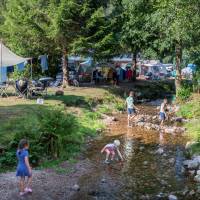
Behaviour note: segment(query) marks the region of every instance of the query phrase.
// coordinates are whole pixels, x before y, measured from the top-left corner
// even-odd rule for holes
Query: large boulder
[[[193,145],[197,143],[198,142],[192,141],[190,141],[186,143],[185,148],[186,149],[190,149]]]
[[[187,168],[190,169],[198,169],[199,164],[197,160],[190,160],[187,165]]]
[[[175,132],[175,128],[173,127],[168,127],[164,128],[164,130],[165,133],[174,134]]]
[[[199,166],[200,164],[200,156],[193,156],[193,160],[197,162],[198,162]]]
[[[168,200],[178,200],[178,198],[174,195],[169,195],[168,198]]]
[[[139,122],[138,121],[137,126],[143,127],[145,124],[144,122]]]
[[[200,183],[200,175],[196,175],[194,178],[195,181],[199,183]]]

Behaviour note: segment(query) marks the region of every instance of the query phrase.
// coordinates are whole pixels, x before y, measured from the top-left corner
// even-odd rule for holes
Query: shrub
[[[33,165],[37,165],[42,158],[42,160],[46,159],[61,158],[66,156],[72,145],[75,146],[79,146],[82,141],[82,136],[79,131],[78,123],[76,119],[73,115],[64,113],[60,110],[52,108],[48,110],[41,107],[41,109],[30,116],[30,115],[25,116],[15,120],[15,124],[10,123],[10,129],[13,133],[13,140],[8,145],[1,157],[0,161],[0,165],[11,166],[15,165],[16,161],[15,153],[17,148],[18,142],[23,138],[29,139],[30,144],[30,159]],[[74,147],[73,150],[77,150],[79,148]]]
[[[191,89],[189,88],[183,87],[179,89],[178,88],[177,97],[179,100],[184,101],[188,99],[191,95]]]

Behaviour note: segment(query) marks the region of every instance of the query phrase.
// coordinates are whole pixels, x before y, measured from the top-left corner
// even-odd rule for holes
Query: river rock
[[[151,130],[152,129],[151,124],[152,123],[147,123],[143,126],[148,130]]]
[[[195,194],[195,191],[193,190],[189,192],[189,195],[192,196]]]
[[[199,166],[200,164],[200,156],[193,156],[193,160],[197,162],[198,162]]]
[[[153,120],[156,120],[157,118],[156,114],[155,116],[152,117]]]
[[[181,117],[175,117],[171,119],[176,122],[181,122],[179,123],[183,122],[183,118]]]
[[[189,176],[194,176],[195,174],[195,170],[190,170],[187,172],[191,175]]]
[[[188,168],[191,169],[197,169],[199,164],[198,161],[194,160],[191,160],[188,164]]]
[[[175,161],[175,159],[174,158],[170,158],[169,161],[170,164],[174,165]]]
[[[164,152],[163,148],[159,148],[156,152],[158,154],[162,155]]]
[[[140,146],[139,149],[141,151],[142,151],[146,148],[144,146]]]
[[[178,200],[178,198],[174,195],[169,195],[168,198],[168,200]]]
[[[139,122],[138,121],[137,126],[143,127],[145,124],[144,122]]]
[[[115,117],[111,117],[111,120],[113,121],[117,121],[119,120]]]
[[[185,196],[186,196],[189,191],[188,187],[187,187],[182,191],[182,195]]]
[[[152,126],[152,129],[158,130],[157,131],[160,129],[159,125],[155,124],[152,124],[151,128]]]
[[[191,160],[185,160],[184,162],[183,160],[183,165],[185,166],[189,166],[188,165],[190,161]]]
[[[145,118],[143,116],[139,116],[136,120],[138,121],[136,122],[145,122]]]
[[[173,127],[166,127],[168,128],[164,128],[164,132],[167,133],[171,134],[175,133],[175,128]]]
[[[143,165],[147,165],[148,163],[148,161],[144,161],[143,164]]]
[[[183,163],[183,165],[187,167],[189,169],[197,169],[199,165],[198,160],[185,160]]]
[[[183,175],[186,171],[185,167],[182,166],[181,168],[181,172]]]
[[[186,150],[191,148],[192,144],[193,145],[197,143],[194,141],[190,141],[186,143],[185,148]]]
[[[195,181],[199,183],[200,183],[200,175],[196,175],[194,178]]]
[[[73,185],[72,190],[77,191],[81,190],[80,189],[80,186],[78,184],[74,184],[76,185]]]
[[[104,178],[102,178],[101,181],[101,183],[106,183],[106,179]]]

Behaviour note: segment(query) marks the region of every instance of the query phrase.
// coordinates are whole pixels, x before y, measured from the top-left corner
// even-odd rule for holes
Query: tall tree
[[[85,55],[91,54],[94,60],[99,60],[112,58],[114,55],[119,54],[120,46],[119,38],[120,34],[121,26],[121,20],[120,1],[114,0],[110,2],[104,1],[98,1],[99,3],[94,4],[95,0],[86,1],[85,6],[84,12],[86,20],[81,29],[81,33],[78,39],[73,44],[74,51],[79,53]]]
[[[156,28],[153,25],[152,27],[151,14],[154,10],[154,5],[152,0],[122,0],[123,10],[123,18],[124,23],[122,29],[122,44],[127,50],[133,54],[133,69],[136,74],[136,69],[137,57],[138,53],[147,48],[151,45],[152,42],[157,36]],[[137,76],[134,76],[134,80],[135,78]]]
[[[199,44],[200,40],[199,41],[200,20],[199,16],[200,8],[200,2],[193,0],[158,0],[155,4],[156,11],[152,15],[153,25],[158,27],[159,31],[159,39],[155,42],[157,42],[159,48],[164,49],[171,49],[175,52],[176,64],[176,72],[177,76],[175,81],[177,90],[181,87],[181,70],[182,54],[183,50],[189,48],[194,45],[194,42]]]
[[[6,42],[9,46],[20,54],[27,56],[37,56],[42,53],[61,54],[63,55],[62,70],[63,68],[63,85],[65,88],[68,83],[68,76],[67,78],[68,71],[66,58],[70,50],[70,45],[75,39],[79,31],[81,20],[81,16],[76,14],[80,12],[81,4],[81,0],[37,0],[32,1],[16,0],[9,0],[6,5],[6,10],[4,14],[5,21],[1,29],[4,35]]]

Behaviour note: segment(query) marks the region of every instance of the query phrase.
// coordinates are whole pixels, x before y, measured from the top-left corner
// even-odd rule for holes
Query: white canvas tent
[[[25,61],[32,59],[30,58],[24,58],[17,55],[10,50],[0,41],[0,67],[1,72],[0,81],[2,81],[2,72],[3,68],[16,65],[22,63],[27,62]]]

